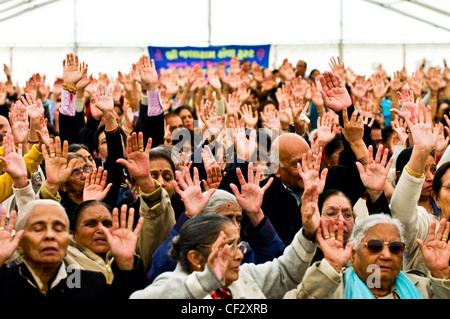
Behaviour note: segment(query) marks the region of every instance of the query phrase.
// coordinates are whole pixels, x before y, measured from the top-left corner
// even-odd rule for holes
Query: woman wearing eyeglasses
[[[299,284],[315,252],[316,244],[309,240],[319,226],[318,222],[320,218],[317,214],[304,219],[303,227],[297,234],[292,244],[285,249],[283,255],[270,262],[256,265],[252,263],[241,264],[246,247],[240,240],[240,233],[234,222],[228,218],[217,214],[209,213],[203,213],[188,220],[182,227],[178,236],[173,240],[170,255],[177,263],[175,270],[160,274],[147,288],[134,292],[129,298],[134,299],[200,299],[204,298],[223,299],[230,299],[251,298],[255,299],[274,298],[282,298],[285,293]]]
[[[397,220],[385,214],[376,214],[361,219],[355,227],[349,243],[344,246],[343,224],[328,223],[322,219],[317,235],[318,243],[324,254],[324,259],[313,264],[307,271],[300,285],[295,289],[286,294],[284,298],[314,299],[450,299],[450,270],[449,261],[450,245],[446,242],[450,229],[450,223],[443,220],[436,231],[436,223],[431,224],[426,244],[420,239],[416,240],[424,255],[425,264],[430,271],[431,276],[420,276],[417,272],[409,271],[402,271],[403,256],[405,249],[403,225]],[[349,259],[352,263],[347,267]],[[334,235],[337,227],[337,236]]]
[[[100,167],[96,169],[89,166],[85,159],[81,154],[68,152],[68,145],[67,141],[61,142],[60,137],[55,137],[55,140],[50,139],[49,148],[43,146],[43,154],[44,158],[46,179],[40,189],[39,196],[42,199],[52,199],[60,202],[65,209],[70,219],[72,212],[78,205],[87,200],[103,200],[106,196],[112,185],[110,184],[106,185],[107,172]]]

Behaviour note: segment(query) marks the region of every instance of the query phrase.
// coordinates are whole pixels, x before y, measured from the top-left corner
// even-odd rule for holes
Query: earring
[[[200,270],[201,266],[200,263],[199,265],[198,263],[197,268],[199,268]]]

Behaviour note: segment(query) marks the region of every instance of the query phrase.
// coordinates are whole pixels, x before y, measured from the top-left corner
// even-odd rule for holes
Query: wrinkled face
[[[86,161],[87,165],[93,168],[96,168],[96,165],[93,156],[86,150],[82,148],[81,148],[75,152],[82,155]]]
[[[152,159],[150,162],[150,173],[153,179],[157,180],[160,185],[166,190],[170,197],[174,194],[174,187],[173,183],[174,177],[174,173],[170,164],[164,159],[160,158],[158,159]]]
[[[194,127],[194,119],[191,112],[188,110],[184,109],[182,110],[181,110],[179,114],[183,122],[185,128],[189,129],[193,129]]]
[[[331,219],[335,221],[336,225],[340,222],[343,222],[344,228],[344,239],[346,243],[350,237],[352,233],[355,221],[353,215],[352,205],[346,197],[342,195],[332,195],[325,200],[322,208],[321,217],[326,220],[330,220]]]
[[[68,219],[65,211],[52,205],[42,204],[36,206],[30,214],[24,228],[24,233],[20,241],[18,249],[33,269],[39,269],[43,267],[54,266],[58,266],[66,255],[68,245],[70,241],[69,234],[69,228]]]
[[[227,269],[225,273],[225,286],[227,287],[235,281],[239,279],[239,272],[241,263],[244,256],[240,249],[237,249],[235,254],[230,254],[228,260],[228,265]],[[231,224],[227,223],[224,229],[224,233],[226,234],[226,238],[225,243],[230,245],[233,244],[238,244],[240,240],[240,234],[238,228]]]
[[[85,208],[79,215],[73,236],[74,241],[79,244],[89,248],[96,254],[104,254],[110,249],[104,233],[101,228],[101,226],[108,228],[112,228],[112,217],[110,211],[102,205],[98,204]]]
[[[242,210],[240,206],[233,203],[227,203],[222,206],[218,209],[216,213],[219,215],[226,217],[232,221],[234,225],[238,228],[239,232],[241,230],[242,212]]]
[[[391,224],[377,224],[368,230],[365,236],[361,241],[357,249],[353,250],[352,255],[352,265],[355,272],[361,280],[365,283],[372,281],[374,274],[374,268],[378,272],[381,285],[385,287],[390,287],[393,283],[401,270],[402,266],[403,257],[402,253],[396,254],[391,253],[387,245],[383,245],[382,251],[375,253],[371,252],[365,245],[370,239],[378,239],[384,242],[400,241],[400,235],[396,227]]]
[[[297,164],[302,162],[301,161],[303,154],[309,151],[309,148],[307,144],[301,142],[297,139],[291,139],[285,140],[283,144],[280,143],[279,154],[280,167],[275,175],[280,178],[283,184],[295,192],[299,194],[303,189],[304,185],[302,180],[297,170]]]
[[[98,149],[97,158],[104,160],[106,159],[108,154],[107,147],[107,142],[105,133],[104,131],[98,135]]]
[[[65,184],[67,193],[68,192],[83,192],[85,183],[86,177],[88,173],[85,172],[88,166],[84,159],[80,158],[75,158],[76,163],[72,172],[71,176],[70,176]]]
[[[431,196],[432,186],[434,178],[434,175],[436,171],[436,165],[434,157],[430,155],[427,160],[426,164],[425,175],[425,180],[422,186],[422,189],[420,199],[422,200],[427,199]]]

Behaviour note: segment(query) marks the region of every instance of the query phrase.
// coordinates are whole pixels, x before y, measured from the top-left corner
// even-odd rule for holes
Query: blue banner
[[[228,46],[190,47],[192,46],[182,47],[162,47],[148,46],[150,59],[154,59],[156,69],[173,67],[178,68],[192,67],[198,65],[205,70],[209,65],[216,67],[219,62],[223,62],[228,69],[232,57],[236,56],[240,61],[247,60],[251,63],[255,61],[262,67],[269,68],[269,62],[270,45],[241,46],[232,45]]]

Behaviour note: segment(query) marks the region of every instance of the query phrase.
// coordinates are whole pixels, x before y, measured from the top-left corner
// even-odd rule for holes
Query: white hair
[[[207,205],[204,210],[203,213],[212,213],[217,214],[217,211],[220,210],[223,205],[230,204],[234,204],[240,207],[240,206],[237,201],[235,196],[229,192],[221,189],[216,189],[215,193],[211,196],[209,200]]]
[[[404,233],[404,227],[402,223],[398,219],[394,218],[389,215],[382,213],[370,215],[359,220],[355,227],[354,227],[350,241],[353,241],[355,244],[353,249],[357,249],[361,241],[365,236],[369,229],[379,224],[389,224],[395,226],[400,236],[400,241],[405,242]]]
[[[46,199],[37,199],[28,203],[23,207],[20,210],[17,215],[16,221],[15,224],[15,230],[16,232],[20,230],[25,229],[24,228],[29,217],[31,212],[33,211],[36,206],[41,205],[47,205],[52,206],[56,209],[60,209],[64,214],[67,220],[67,224],[69,227],[69,219],[67,215],[63,206],[58,202],[54,200]]]

